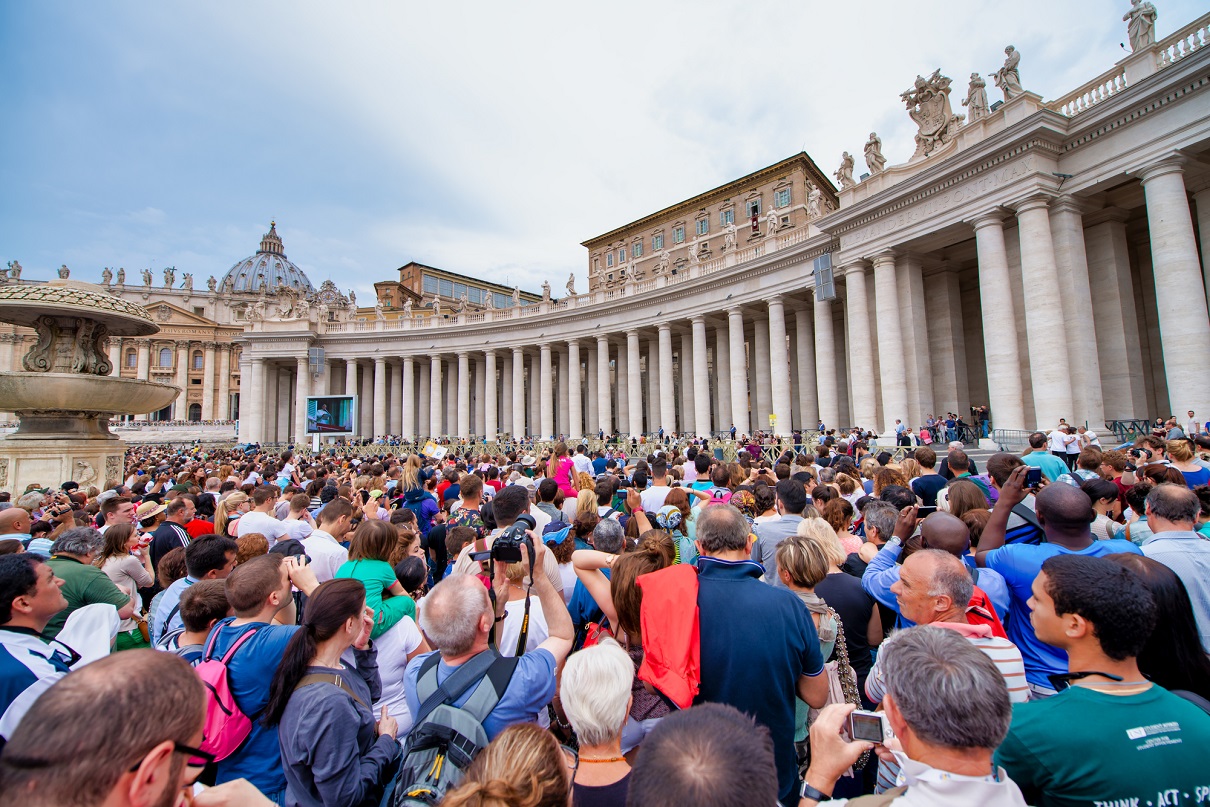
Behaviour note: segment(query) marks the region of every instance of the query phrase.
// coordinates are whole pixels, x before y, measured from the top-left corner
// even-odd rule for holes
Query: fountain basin
[[[160,410],[173,401],[179,393],[178,387],[148,381],[66,373],[42,372],[10,372],[0,374],[0,411],[10,411],[22,414],[76,413],[86,415],[141,414]]]

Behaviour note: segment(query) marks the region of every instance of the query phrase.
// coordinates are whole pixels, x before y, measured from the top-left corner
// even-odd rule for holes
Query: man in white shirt
[[[572,459],[575,470],[577,474],[586,473],[593,476],[592,464],[586,452],[586,447],[582,444],[577,446],[576,452]]]
[[[251,498],[254,509],[237,520],[237,538],[249,533],[259,533],[265,535],[271,548],[281,539],[291,536],[289,531],[283,523],[269,513],[275,506],[279,490],[270,486],[259,486],[252,491]]]
[[[1102,448],[1102,445],[1097,435],[1091,430],[1083,426],[1077,428],[1079,441],[1079,445],[1081,449],[1089,447]]]
[[[1200,434],[1203,430],[1201,424],[1197,419],[1193,410],[1187,410],[1187,417],[1188,419],[1184,429],[1187,436],[1191,438],[1196,434]]]
[[[309,512],[310,498],[306,493],[296,493],[289,499],[289,510],[286,518],[282,520],[282,524],[287,528],[291,537],[301,541],[315,529],[315,523]]]
[[[310,560],[310,566],[320,584],[335,578],[336,571],[348,560],[348,551],[339,543],[349,531],[354,513],[352,505],[345,499],[337,497],[326,505],[318,518],[318,526],[301,540]]]
[[[670,490],[667,472],[667,459],[662,455],[655,458],[651,465],[653,477],[651,486],[641,492],[642,505],[645,512],[656,512],[663,506]]]

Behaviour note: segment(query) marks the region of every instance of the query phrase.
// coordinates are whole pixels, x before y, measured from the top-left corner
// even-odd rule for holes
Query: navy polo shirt
[[[785,804],[797,800],[793,790],[798,780],[794,740],[796,683],[803,674],[812,677],[823,673],[824,661],[810,612],[794,593],[762,583],[763,566],[751,561],[727,561],[702,556],[698,562],[701,663],[701,685],[695,703],[710,702],[729,704],[751,716],[771,732],[778,774],[779,798]]]

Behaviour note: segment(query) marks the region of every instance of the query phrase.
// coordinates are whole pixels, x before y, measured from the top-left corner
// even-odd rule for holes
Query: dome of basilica
[[[275,229],[275,222],[271,222],[270,230],[262,239],[259,250],[255,254],[236,263],[221,280],[220,289],[231,291],[259,293],[263,289],[272,292],[284,286],[306,294],[314,293],[314,288],[304,272],[286,257],[282,242]]]

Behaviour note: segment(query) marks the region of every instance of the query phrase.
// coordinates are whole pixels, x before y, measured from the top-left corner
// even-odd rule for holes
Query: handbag
[[[842,620],[837,612],[828,605],[828,611],[836,621],[837,629],[835,644],[834,660],[824,664],[824,672],[828,678],[829,688],[828,699],[825,706],[836,703],[854,704],[860,709],[862,704],[857,685],[856,673],[850,662]],[[870,758],[870,751],[866,750],[849,771],[864,769]],[[810,708],[808,714],[808,727],[814,723],[822,709]]]
[[[136,622],[140,633],[145,643],[150,644],[150,635],[148,623],[144,615],[136,611],[135,611],[132,617]]]

